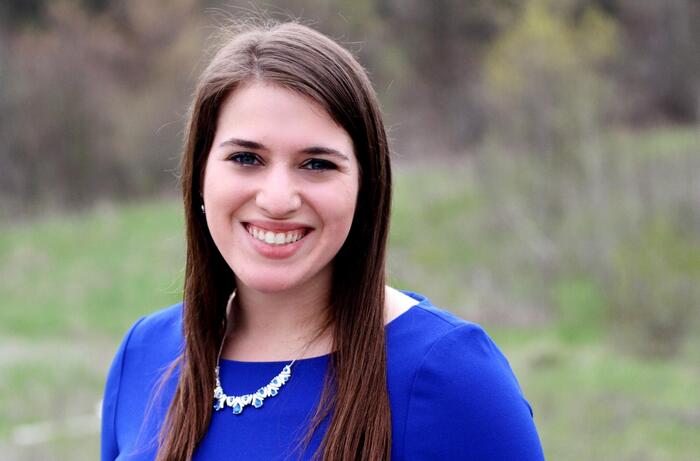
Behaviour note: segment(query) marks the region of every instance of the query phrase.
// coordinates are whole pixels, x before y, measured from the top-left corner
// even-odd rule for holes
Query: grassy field
[[[700,459],[700,342],[694,336],[674,358],[652,360],[620,352],[610,339],[599,314],[605,303],[584,276],[556,280],[554,299],[564,306],[584,306],[571,315],[561,317],[561,310],[538,303],[538,296],[530,296],[534,287],[546,280],[525,261],[507,257],[524,242],[492,229],[499,221],[492,216],[473,165],[462,164],[440,167],[415,165],[398,171],[389,270],[393,285],[427,294],[436,303],[485,325],[508,356],[535,411],[536,420],[548,459],[564,461],[584,460],[689,461]],[[4,226],[0,240],[0,460],[95,460],[98,452],[98,420],[94,410],[100,398],[106,370],[122,334],[139,316],[180,300],[183,260],[182,216],[178,202],[157,201],[133,205],[100,207],[86,214],[48,218],[33,223]]]
[[[137,318],[153,309],[173,303],[180,299],[182,256],[182,222],[177,204],[164,202],[117,208],[103,208],[84,215],[49,218],[39,223],[6,228],[0,239],[0,383],[0,459],[8,460],[91,460],[97,458],[98,443],[96,410],[107,369],[120,337]],[[42,434],[50,439],[42,443]]]

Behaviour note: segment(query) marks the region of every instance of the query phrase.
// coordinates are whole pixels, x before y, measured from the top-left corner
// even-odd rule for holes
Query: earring
[[[201,205],[201,210],[202,214],[203,214],[207,213],[205,211],[205,207],[203,203]]]

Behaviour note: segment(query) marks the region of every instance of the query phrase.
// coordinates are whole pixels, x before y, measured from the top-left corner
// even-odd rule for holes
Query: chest
[[[229,406],[213,412],[208,431],[199,445],[194,457],[194,461],[239,460],[283,461],[310,460],[320,444],[327,427],[328,420],[323,420],[317,431],[309,436],[308,429],[319,403],[328,361],[326,356],[297,362],[292,368],[292,374],[289,380],[275,396],[267,397],[258,409],[248,404],[240,414],[234,414]],[[223,390],[229,397],[253,393],[272,379],[285,364],[276,362],[271,364],[222,361],[220,375]],[[133,461],[152,460],[155,456],[155,441],[165,413],[165,406],[144,421],[139,433],[120,433],[121,455],[116,459]],[[405,374],[390,366],[388,372],[388,384],[392,415],[392,439],[397,446],[397,440],[402,440],[410,381]],[[135,411],[119,416],[125,426],[140,426],[137,421],[143,419],[143,412]],[[399,447],[395,446],[393,452],[397,455]]]

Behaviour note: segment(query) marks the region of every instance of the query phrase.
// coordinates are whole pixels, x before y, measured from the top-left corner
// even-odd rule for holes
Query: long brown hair
[[[212,412],[215,367],[218,348],[224,337],[223,323],[227,298],[234,288],[235,277],[212,241],[200,208],[204,168],[216,129],[217,116],[223,100],[244,81],[263,80],[305,95],[320,105],[351,137],[360,169],[360,184],[353,222],[348,238],[334,259],[331,292],[331,316],[334,352],[331,356],[322,397],[308,434],[316,430],[323,418],[331,418],[318,453],[325,460],[384,460],[391,456],[391,417],[386,382],[386,362],[384,316],[385,257],[391,198],[391,173],[387,140],[376,95],[365,71],[349,52],[328,37],[296,22],[250,26],[237,33],[220,48],[200,78],[192,105],[181,167],[181,178],[186,219],[187,253],[184,292],[184,350],[176,365],[180,371],[179,380],[161,433],[157,461],[190,459],[207,430]]]

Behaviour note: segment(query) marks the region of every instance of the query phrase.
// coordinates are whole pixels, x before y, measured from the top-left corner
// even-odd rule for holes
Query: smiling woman
[[[285,460],[289,459],[358,460],[542,460],[542,452],[529,407],[504,356],[481,328],[435,307],[422,295],[399,291],[385,285],[385,259],[391,199],[391,173],[388,145],[377,100],[367,75],[350,53],[328,38],[302,25],[289,23],[249,29],[226,42],[201,76],[193,104],[181,168],[187,231],[187,259],[183,302],[139,320],[129,331],[116,354],[106,383],[102,427],[102,460]]]

